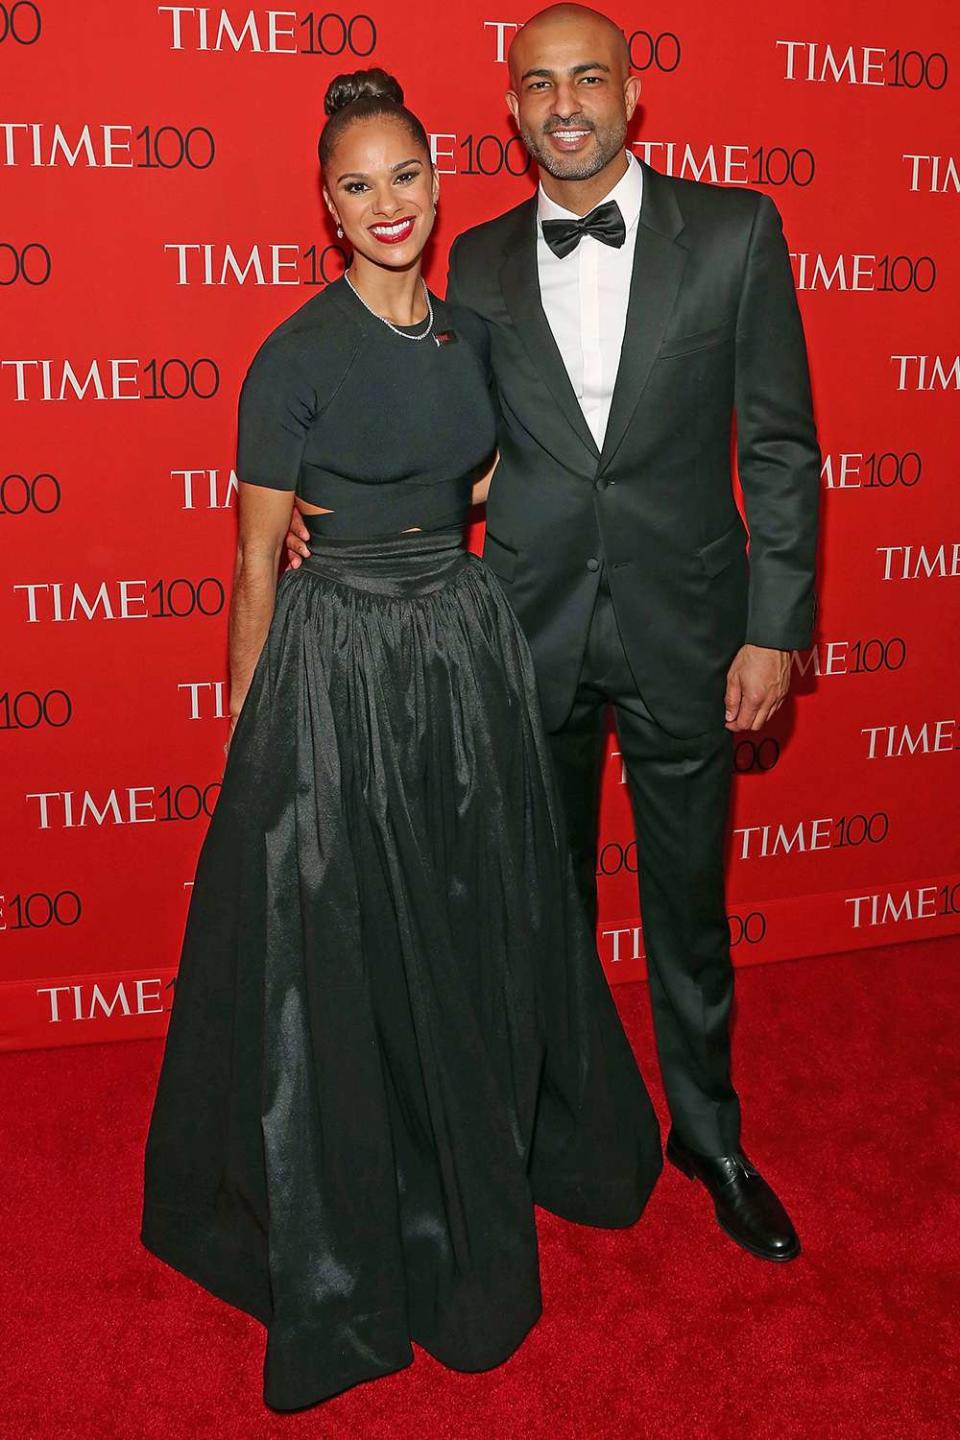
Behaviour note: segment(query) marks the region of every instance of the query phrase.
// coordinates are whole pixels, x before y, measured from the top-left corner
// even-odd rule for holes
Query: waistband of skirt
[[[360,591],[395,598],[416,598],[442,589],[470,562],[461,527],[431,531],[418,531],[359,539],[340,537],[310,536],[310,557],[304,559],[301,568],[307,573]]]
[[[347,537],[334,537],[312,533],[308,543],[312,558],[331,558],[339,560],[358,560],[409,556],[442,555],[464,547],[464,532],[461,525],[434,530],[419,530],[359,538]],[[311,529],[309,516],[305,516],[307,528]]]

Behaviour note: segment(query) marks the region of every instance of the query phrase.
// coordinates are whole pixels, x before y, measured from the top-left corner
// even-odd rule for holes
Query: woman
[[[268,1325],[264,1394],[271,1407],[298,1408],[411,1362],[413,1339],[453,1369],[482,1370],[506,1360],[541,1312],[533,1202],[580,1223],[625,1227],[638,1218],[661,1165],[657,1126],[577,902],[551,783],[528,649],[496,580],[461,544],[468,505],[483,494],[496,430],[482,370],[451,311],[420,280],[421,255],[434,222],[438,186],[425,134],[392,78],[375,69],[333,81],[320,148],[327,204],[353,254],[348,273],[298,310],[259,349],[242,388],[239,429],[240,543],[230,622],[232,741],[220,799],[201,852],[147,1154],[143,1242],[161,1258]],[[275,580],[295,492],[311,533],[311,559]]]

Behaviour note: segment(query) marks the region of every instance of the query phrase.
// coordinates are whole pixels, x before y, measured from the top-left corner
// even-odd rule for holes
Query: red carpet
[[[714,1227],[704,1192],[668,1168],[640,1225],[619,1234],[573,1227],[541,1214],[544,1317],[515,1358],[498,1370],[477,1377],[451,1374],[420,1352],[413,1367],[307,1412],[281,1417],[264,1409],[260,1397],[263,1331],[142,1252],[137,1239],[142,1144],[160,1056],[159,1041],[5,1055],[0,1063],[4,1182],[0,1191],[5,1335],[0,1352],[0,1436],[8,1440],[248,1440],[280,1436],[311,1440],[569,1440],[953,1440],[960,1432],[960,1265],[960,1035],[960,941],[949,940],[748,969],[738,975],[737,1078],[746,1114],[745,1142],[790,1206],[806,1248],[800,1260],[779,1268],[744,1255]],[[644,985],[617,991],[622,1013],[654,1094],[658,1094]]]

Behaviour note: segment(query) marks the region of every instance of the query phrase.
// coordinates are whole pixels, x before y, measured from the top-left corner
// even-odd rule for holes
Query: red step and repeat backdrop
[[[459,230],[518,202],[533,186],[525,152],[506,115],[504,51],[526,11],[497,3],[364,0],[334,10],[8,0],[0,5],[0,216],[0,532],[2,540],[0,1047],[41,1046],[160,1033],[165,1023],[195,861],[223,768],[226,615],[235,530],[235,407],[241,377],[262,336],[344,266],[320,200],[315,149],[325,86],[335,72],[376,63],[397,73],[431,134],[443,195],[428,275],[442,290],[448,245]],[[794,657],[794,699],[765,733],[740,738],[729,850],[729,913],[738,964],[800,956],[960,930],[960,865],[956,819],[960,710],[956,659],[960,558],[957,452],[960,399],[960,22],[943,0],[801,0],[797,5],[609,2],[645,87],[631,141],[638,155],[666,173],[767,191],[781,208],[809,339],[823,456],[824,531],[817,644]],[[612,982],[644,973],[632,829],[613,738],[602,813],[600,947]]]

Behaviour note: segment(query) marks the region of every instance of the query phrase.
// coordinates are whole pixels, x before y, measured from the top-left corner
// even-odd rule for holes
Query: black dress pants
[[[562,727],[549,735],[579,887],[592,922],[596,922],[597,831],[606,705],[612,705],[634,813],[644,938],[658,1054],[672,1122],[680,1140],[705,1156],[731,1152],[739,1145],[740,1108],[730,1075],[729,1013],[734,992],[724,894],[723,858],[732,766],[732,735],[724,727],[685,739],[670,735],[657,724],[641,698],[622,644],[604,567],[572,710]]]

